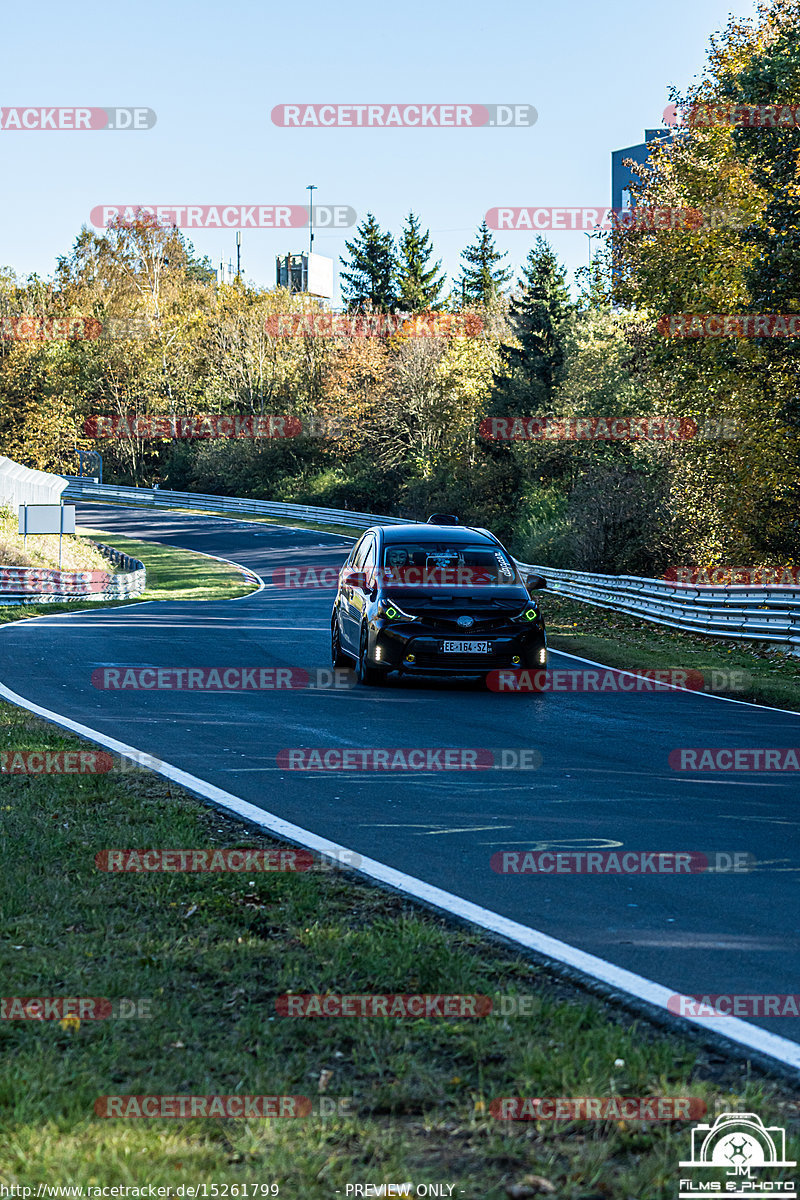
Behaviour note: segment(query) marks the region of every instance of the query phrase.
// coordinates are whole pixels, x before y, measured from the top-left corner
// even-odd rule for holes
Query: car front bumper
[[[536,624],[528,627],[495,629],[486,631],[444,631],[410,623],[377,622],[370,632],[369,661],[377,666],[406,673],[433,674],[465,674],[480,675],[493,670],[505,668],[540,668],[546,665],[546,635],[542,625]],[[464,653],[443,652],[441,648],[444,641],[467,642],[489,642],[490,652]]]

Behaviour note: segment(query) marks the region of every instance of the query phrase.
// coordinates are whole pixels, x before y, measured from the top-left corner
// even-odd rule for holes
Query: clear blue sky
[[[600,205],[610,202],[610,151],[642,141],[643,129],[660,126],[670,83],[682,89],[703,71],[709,37],[734,15],[752,15],[755,5],[743,0],[672,0],[666,8],[641,0],[554,0],[506,0],[497,4],[465,0],[411,0],[345,5],[317,0],[244,0],[109,4],[81,9],[58,0],[41,0],[34,6],[10,5],[3,14],[2,106],[141,105],[157,110],[158,124],[148,132],[0,132],[0,264],[48,277],[97,204],[305,204],[307,184],[318,184],[317,202],[351,205],[361,217],[369,210],[397,236],[409,208],[431,229],[437,255],[452,276],[487,209],[497,205]],[[530,103],[539,111],[532,129],[284,129],[271,124],[271,108],[285,102]],[[261,286],[273,286],[275,253],[307,248],[307,231],[243,231],[243,264],[248,278]],[[197,251],[217,262],[235,255],[234,232],[203,230],[190,234]],[[580,231],[547,235],[570,272],[587,261],[588,240]],[[517,271],[534,240],[528,232],[504,232],[495,237]],[[338,260],[352,232],[316,235],[314,249]]]

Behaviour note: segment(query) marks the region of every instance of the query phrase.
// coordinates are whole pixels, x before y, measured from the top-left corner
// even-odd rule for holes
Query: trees
[[[350,311],[369,308],[381,311],[393,311],[396,305],[396,292],[395,288],[396,262],[393,236],[388,232],[383,232],[373,214],[367,213],[366,218],[357,229],[355,239],[344,243],[350,257],[349,261],[344,258],[340,260],[345,268],[340,273],[342,295]]]
[[[758,312],[784,314],[800,312],[800,128],[784,123],[773,129],[738,128],[732,132],[733,145],[766,198],[762,219],[745,230],[744,237],[755,252],[745,271],[746,284]],[[800,539],[800,357],[795,339],[758,339],[762,408],[774,412],[783,430],[788,434],[774,450],[785,462],[770,490],[764,489],[759,506],[762,539],[777,555],[797,556]],[[776,0],[764,12],[763,33],[750,60],[739,73],[732,73],[722,82],[738,104],[773,104],[776,98],[797,97],[800,92],[800,3],[796,0]],[[775,455],[762,464],[773,475]]]
[[[461,257],[464,263],[454,291],[454,300],[464,308],[471,303],[489,307],[500,296],[503,286],[511,279],[513,272],[499,265],[507,256],[507,252],[499,253],[495,247],[494,238],[484,218],[477,232],[476,241],[462,252]]]
[[[511,295],[508,318],[513,341],[505,342],[501,347],[502,366],[496,389],[497,412],[539,413],[547,410],[553,389],[563,376],[565,359],[565,323],[574,310],[566,280],[566,269],[560,265],[547,240],[539,236],[522,269],[519,288]]]
[[[669,145],[653,152],[651,171],[636,198],[645,207],[674,206],[699,210],[706,218],[700,226],[647,231],[630,228],[613,233],[616,301],[647,315],[652,323],[637,352],[640,371],[659,388],[664,409],[693,418],[735,419],[739,435],[727,441],[686,441],[672,460],[669,508],[676,539],[693,561],[709,566],[721,560],[755,563],[796,556],[800,526],[800,492],[797,482],[800,459],[800,361],[796,339],[741,337],[669,337],[655,328],[657,319],[673,314],[794,313],[800,311],[800,231],[797,214],[800,191],[800,133],[792,124],[774,127],[694,123]],[[797,95],[800,78],[800,6],[797,0],[766,0],[754,21],[733,19],[712,44],[707,75],[685,98],[685,107],[776,104]]]
[[[284,414],[322,418],[307,437],[275,442],[114,439],[103,443],[108,480],[170,478],[174,483],[384,511],[448,509],[500,531],[530,561],[654,573],[674,562],[765,561],[796,558],[800,523],[800,348],[796,338],[672,337],[660,317],[684,313],[800,312],[800,130],[789,124],[772,128],[693,125],[654,152],[635,197],[642,208],[699,210],[705,221],[631,223],[614,231],[577,281],[583,288],[573,303],[561,265],[545,239],[536,238],[512,294],[504,294],[511,275],[485,221],[462,257],[462,272],[447,307],[477,307],[474,323],[462,312],[448,321],[374,322],[348,334],[270,321],[274,315],[319,311],[313,298],[247,285],[220,286],[179,233],[144,219],[97,234],[84,228],[50,283],[0,274],[0,315],[138,320],[122,337],[68,341],[0,339],[0,449],[46,469],[69,469],[70,445],[92,445],[81,433],[83,416],[224,413]],[[800,91],[800,0],[765,0],[757,24],[735,20],[713,44],[708,75],[689,96],[690,102],[766,103]],[[439,307],[444,277],[421,219],[413,211],[406,217],[397,247],[370,212],[347,247],[341,285],[350,310],[419,311]],[[479,421],[488,415],[554,418],[671,417],[738,421],[738,436],[677,441],[575,440],[556,429],[538,439],[503,442],[477,436]]]
[[[433,250],[429,231],[421,232],[420,222],[414,213],[409,212],[398,246],[397,295],[399,307],[403,310],[418,312],[437,308],[445,281],[444,273],[440,275],[441,260],[430,266]]]

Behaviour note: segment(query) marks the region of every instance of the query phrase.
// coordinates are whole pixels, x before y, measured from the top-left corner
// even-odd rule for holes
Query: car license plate
[[[487,654],[491,652],[491,647],[489,641],[444,641],[442,644],[442,653],[467,654]]]

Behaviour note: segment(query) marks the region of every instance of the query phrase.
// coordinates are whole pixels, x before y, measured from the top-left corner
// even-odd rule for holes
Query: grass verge
[[[144,562],[147,574],[147,589],[138,600],[159,600],[202,601],[232,599],[254,591],[254,584],[235,566],[208,556],[150,541],[143,541],[91,529],[85,532],[92,538]]]
[[[677,631],[609,610],[602,609],[546,591],[541,594],[550,647],[603,663],[612,667],[634,670],[677,668],[703,672],[708,688],[736,699],[800,712],[800,658],[763,644],[735,642]]]
[[[148,772],[117,770],[107,775],[0,775],[0,963],[6,996],[103,996],[123,1010],[150,1014],[99,1021],[0,1021],[0,1045],[6,1065],[0,1085],[0,1184],[159,1187],[176,1196],[183,1185],[238,1189],[276,1185],[282,1195],[322,1199],[357,1183],[452,1184],[454,1196],[498,1198],[554,1195],[569,1200],[662,1200],[675,1194],[679,1161],[690,1147],[686,1123],[498,1121],[490,1117],[490,1101],[501,1096],[696,1096],[711,1112],[745,1110],[788,1129],[789,1157],[800,1149],[800,1104],[788,1086],[624,1014],[504,948],[343,873],[314,870],[304,874],[114,875],[97,871],[93,855],[110,847],[274,846]],[[697,654],[724,653],[717,642],[672,634],[626,618],[546,595],[552,645],[621,667],[682,665],[693,641]],[[289,992],[481,993],[493,998],[493,1012],[483,1019],[290,1019],[277,1015],[276,996]],[[93,1106],[100,1095],[233,1095],[306,1095],[312,1101],[312,1114],[298,1121],[102,1119]],[[154,564],[153,598],[186,598],[186,582],[209,599],[243,588],[233,568],[202,558],[214,570],[198,585],[196,554],[115,537],[111,543]],[[1,752],[72,750],[82,743],[22,711],[0,703]],[[38,606],[48,613],[87,605]]]
[[[243,1195],[233,1187],[276,1184],[283,1196],[323,1200],[356,1183],[453,1184],[453,1196],[489,1198],[553,1195],[569,1200],[664,1200],[675,1193],[679,1161],[690,1147],[687,1123],[500,1121],[490,1116],[490,1102],[502,1096],[693,1096],[703,1098],[711,1112],[748,1110],[790,1130],[786,1149],[800,1150],[800,1105],[789,1087],[649,1025],[581,991],[516,953],[339,871],[229,874],[109,874],[96,869],[94,855],[107,848],[272,847],[272,843],[145,771],[117,769],[106,775],[1,775],[0,824],[0,965],[6,997],[106,997],[121,1015],[107,1020],[0,1020],[0,1184],[159,1187],[178,1197],[180,1185],[228,1188],[208,1195]],[[276,997],[288,993],[479,993],[493,998],[493,1012],[483,1019],[288,1018],[277,1015]],[[302,1120],[103,1119],[93,1106],[101,1095],[234,1095],[309,1096],[313,1112]],[[75,749],[80,741],[12,706],[0,704],[2,752]]]
[[[148,541],[140,541],[95,530],[83,530],[86,535],[143,561],[147,572],[147,589],[141,596],[121,601],[88,601],[84,599],[68,602],[0,606],[0,623],[44,615],[116,607],[153,600],[204,601],[232,599],[252,593],[254,586],[235,566],[188,550],[179,549]]]
[[[64,571],[97,571],[110,572],[115,569],[109,562],[84,536],[84,531],[77,535],[66,534],[60,539],[58,535],[28,535],[27,539],[18,533],[18,517],[10,507],[0,507],[0,565],[30,568],[60,569]]]

